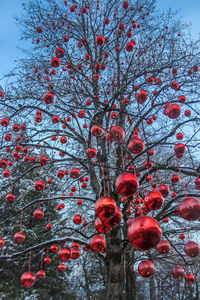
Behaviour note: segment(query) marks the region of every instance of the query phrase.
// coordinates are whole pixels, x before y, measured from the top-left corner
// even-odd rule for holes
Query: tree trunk
[[[107,268],[106,289],[106,300],[127,300],[126,288],[125,281],[124,260],[124,256],[122,252],[121,245],[121,233],[119,227],[118,228],[114,228],[111,232],[107,237],[106,243],[107,243],[106,259],[107,263],[106,264]]]

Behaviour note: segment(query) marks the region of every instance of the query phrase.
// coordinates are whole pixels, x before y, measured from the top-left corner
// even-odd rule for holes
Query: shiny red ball
[[[78,259],[81,255],[80,251],[78,247],[72,247],[71,252],[71,258],[74,260]]]
[[[112,128],[111,126],[110,132],[113,137],[113,139],[119,142],[122,142],[123,141],[125,137],[125,133],[123,128],[119,126],[113,126]]]
[[[111,198],[109,197],[101,197],[100,200],[99,198],[95,204],[95,212],[98,217],[102,220],[104,219],[111,218],[115,213],[117,209],[117,205],[115,201]]]
[[[179,212],[180,214],[185,220],[192,221],[198,220],[200,216],[200,201],[198,199],[194,198],[188,198],[190,197],[186,198],[180,203],[179,208]]]
[[[120,209],[118,207],[114,215],[114,216],[111,217],[111,218],[103,220],[103,224],[109,227],[110,228],[114,227],[120,224],[122,217],[122,213]]]
[[[65,261],[65,262],[69,260],[71,256],[71,252],[69,248],[65,247],[61,249],[58,254],[59,258],[61,261]]]
[[[98,233],[103,234],[104,234],[110,231],[112,228],[109,226],[104,225],[99,217],[97,218],[96,218],[94,226]]]
[[[74,224],[79,225],[82,223],[83,219],[81,215],[78,214],[74,216],[73,219]]]
[[[118,177],[116,181],[115,186],[118,192],[119,193],[124,196],[130,196],[134,194],[138,189],[139,188],[139,184],[137,178],[131,173],[130,173],[125,172],[118,176]]]
[[[186,273],[186,278],[185,278],[187,283],[192,284],[195,280],[195,278],[193,274],[189,273],[187,275]]]
[[[40,270],[37,272],[37,276],[40,280],[45,278],[46,275],[44,270]]]
[[[92,250],[98,252],[96,251],[102,252],[104,253],[106,249],[106,243],[104,237],[99,235],[95,235],[95,236],[91,238],[90,243],[90,247]]]
[[[184,269],[178,265],[174,267],[172,271],[172,273],[175,278],[182,279],[184,277],[184,273],[185,273]]]
[[[42,209],[36,209],[33,214],[34,218],[39,220],[43,218],[44,217],[44,213]]]
[[[64,272],[66,269],[66,265],[64,264],[60,264],[58,265],[58,269],[60,272]]]
[[[135,218],[134,218],[130,221],[129,219],[128,230],[128,238],[134,247],[141,251],[149,250],[157,246],[161,239],[162,233],[159,223],[153,218],[149,216],[140,216]]]
[[[70,176],[71,178],[76,179],[81,175],[81,173],[80,169],[77,168],[73,168],[70,172]]]
[[[153,263],[147,260],[143,260],[145,261],[141,261],[138,266],[138,270],[139,274],[143,277],[149,277],[154,274],[155,271]]]
[[[169,118],[174,119],[175,119],[179,117],[181,113],[181,109],[179,105],[177,104],[170,104],[166,109],[166,114]]]
[[[160,192],[159,192],[155,190],[151,190],[153,191],[149,192],[145,198],[145,205],[148,209],[155,210],[159,209],[163,204],[164,200],[163,202],[163,197]]]
[[[129,142],[128,147],[131,152],[135,154],[139,154],[144,151],[145,147],[144,143],[140,138],[134,137],[135,138],[131,138],[133,139]]]
[[[199,255],[200,251],[199,245],[196,242],[190,241],[184,246],[184,252],[185,252],[187,256],[192,257],[197,257]]]
[[[161,254],[167,254],[169,252],[170,248],[170,247],[169,243],[165,240],[161,240],[157,246],[156,245],[156,250]]]
[[[180,143],[174,146],[175,155],[178,157],[176,158],[182,158],[183,157],[186,150],[186,148],[184,144]]]
[[[21,232],[17,232],[14,236],[14,239],[16,243],[21,244],[25,239],[25,235]]]
[[[22,275],[20,280],[23,287],[28,288],[33,286],[36,280],[35,276],[32,272],[28,271],[30,272],[26,272]]]
[[[168,186],[164,184],[162,184],[158,186],[157,189],[162,195],[164,198],[168,196],[170,192]]]

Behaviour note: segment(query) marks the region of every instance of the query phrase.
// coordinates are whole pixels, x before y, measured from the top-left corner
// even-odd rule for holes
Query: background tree
[[[7,210],[14,226],[16,215],[19,219],[22,209],[28,221],[32,224],[31,216],[37,202],[41,202],[51,216],[52,229],[49,233],[42,222],[40,226],[40,241],[34,236],[29,239],[30,244],[24,245],[23,250],[3,247],[0,259],[16,261],[31,251],[33,258],[40,260],[37,251],[40,253],[53,244],[65,243],[69,246],[74,242],[82,245],[87,257],[91,255],[87,248],[92,248],[91,238],[96,236],[97,221],[102,223],[100,233],[105,233],[106,247],[102,245],[95,254],[99,261],[99,281],[104,282],[105,299],[136,299],[140,292],[134,265],[143,260],[148,260],[155,264],[157,268],[168,265],[170,271],[178,263],[174,255],[179,255],[180,263],[190,273],[196,266],[196,259],[189,259],[183,250],[184,242],[177,235],[192,231],[185,239],[191,239],[198,228],[195,222],[183,221],[177,209],[180,202],[187,197],[197,198],[197,191],[200,187],[198,161],[199,139],[199,52],[198,43],[184,37],[185,25],[171,11],[161,14],[156,12],[155,1],[146,1],[140,0],[132,2],[111,0],[102,2],[86,1],[30,1],[24,5],[26,14],[20,21],[23,38],[32,40],[33,50],[26,53],[16,69],[13,81],[7,86],[1,101],[2,111],[2,135],[16,132],[17,124],[22,135],[22,123],[26,125],[26,139],[12,139],[9,143],[2,138],[2,160],[14,161],[13,166],[5,167],[11,171],[9,184],[15,186],[17,169],[21,186],[33,187],[37,181],[42,181],[41,192],[35,185],[34,200],[23,199],[17,211]],[[170,246],[169,254],[158,254],[157,250],[141,252],[129,242],[131,233],[127,226],[128,218],[130,225],[135,219],[129,218],[147,214],[157,220],[162,228],[163,236]],[[101,196],[114,198],[116,222],[97,219],[94,209],[99,215],[96,202]],[[23,173],[20,169],[14,159],[22,160],[21,149],[15,146],[27,147],[30,154],[37,153],[34,168],[38,178],[34,178],[34,183],[26,181],[32,173],[31,162],[22,163]],[[115,180],[125,171],[134,179],[128,186],[132,193],[120,193]],[[92,286],[92,279],[88,279],[84,257],[82,263],[84,297],[89,298],[95,290]],[[54,204],[59,198],[63,208],[59,220],[53,214]],[[150,278],[149,287],[151,300],[159,286],[154,279]],[[153,201],[149,194],[152,189],[158,193],[160,198]],[[73,247],[74,258],[79,258],[80,251]],[[47,180],[56,177],[53,187]],[[66,265],[73,268],[74,261],[70,260]],[[114,202],[107,199],[103,209],[106,210],[109,201]],[[7,192],[9,188],[7,184],[1,188]],[[106,223],[112,222],[112,231]],[[197,199],[196,213],[200,205]],[[165,271],[163,277],[168,277]]]

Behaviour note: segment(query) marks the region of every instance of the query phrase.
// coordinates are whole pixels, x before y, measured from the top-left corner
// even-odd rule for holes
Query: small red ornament
[[[83,219],[81,215],[77,214],[73,217],[73,220],[74,224],[79,225],[82,223]]]
[[[104,237],[99,235],[95,235],[90,241],[90,247],[92,250],[97,252],[98,251],[102,253],[104,253],[106,249],[106,243]]]
[[[96,157],[97,153],[97,150],[94,148],[88,148],[86,151],[86,153],[89,158],[93,158]]]
[[[2,238],[0,238],[0,249],[3,248],[3,247],[5,243],[4,239]]]
[[[128,230],[128,238],[134,247],[141,251],[149,250],[157,246],[161,239],[162,233],[159,223],[153,218],[149,216],[138,216],[140,217],[132,218],[127,222]]]
[[[165,240],[161,240],[157,246],[156,245],[156,250],[161,254],[167,254],[169,252],[170,248],[170,247],[169,243]]]
[[[71,178],[76,179],[81,175],[81,173],[80,169],[77,168],[73,168],[70,172],[70,176]]]
[[[161,193],[164,198],[168,196],[170,192],[168,186],[164,184],[162,184],[157,187],[157,188],[160,193]]]
[[[59,260],[64,261],[65,261],[65,262],[69,260],[71,256],[71,252],[69,248],[65,247],[61,249],[58,254],[59,258]]]
[[[32,272],[28,271],[30,272],[26,272],[22,275],[20,280],[23,287],[28,288],[33,286],[36,280],[35,276]]]
[[[180,143],[176,145],[175,144],[174,149],[175,153],[178,158],[182,158],[184,155],[186,148],[184,144]]]
[[[48,265],[49,264],[51,263],[51,258],[49,257],[45,257],[44,259],[44,263]]]
[[[190,197],[183,199],[179,206],[179,210],[180,214],[185,220],[192,221],[198,220],[200,216],[200,201],[198,199],[194,198],[188,198]]]
[[[25,235],[21,232],[17,232],[14,236],[14,239],[16,243],[21,244],[25,239]]]
[[[165,111],[165,113],[169,118],[174,119],[178,118],[179,117],[181,113],[181,109],[179,105],[177,104],[172,104],[168,105]]]
[[[56,253],[58,250],[58,246],[54,244],[54,246],[53,244],[50,248],[51,252]]]
[[[182,279],[184,277],[184,273],[185,273],[184,269],[178,265],[174,267],[172,271],[173,276],[178,279]]]
[[[199,245],[196,242],[190,241],[184,246],[184,252],[185,252],[187,256],[192,257],[197,257],[199,255],[200,251]]]
[[[44,270],[39,270],[37,273],[38,280],[39,279],[41,280],[44,279],[46,275]]]
[[[38,180],[35,184],[35,189],[38,191],[42,191],[45,187],[45,186],[44,182],[39,180],[39,182]]]
[[[175,184],[179,182],[179,178],[180,179],[178,174],[174,174],[171,178],[172,183],[174,183]]]
[[[11,193],[10,193],[6,196],[8,197],[6,197],[8,202],[12,202],[15,198],[15,195]]]
[[[121,142],[123,141],[125,137],[125,133],[122,127],[118,126],[113,126],[112,128],[111,126],[110,132],[112,137],[114,141]]]
[[[44,217],[44,213],[42,209],[36,209],[33,214],[34,218],[39,220],[43,218]]]
[[[57,57],[53,57],[55,58],[52,58],[50,62],[51,66],[55,68],[59,67],[61,63],[59,58]]]
[[[147,278],[145,277],[149,277],[154,274],[155,271],[153,263],[147,260],[143,260],[145,261],[141,261],[138,266],[138,271],[141,276]]]
[[[103,133],[103,129],[100,127],[96,125],[92,126],[91,130],[91,134],[94,136],[101,136]]]
[[[100,45],[101,46],[104,44],[105,40],[103,36],[98,36],[96,39],[96,44]]]
[[[133,153],[135,154],[139,154],[144,151],[145,147],[144,143],[140,138],[136,137],[132,138],[128,145],[129,150]]]
[[[150,209],[152,210],[156,210],[160,208],[163,204],[164,200],[163,202],[163,197],[161,193],[155,190],[151,190],[153,191],[149,192],[145,198],[145,206]]]
[[[117,205],[115,201],[112,198],[108,197],[102,197],[96,201],[95,206],[95,212],[98,217],[102,220],[104,219],[111,218],[115,213],[117,209]]]
[[[130,173],[125,172],[118,176],[118,177],[115,183],[115,186],[118,192],[119,193],[124,196],[130,196],[134,194],[138,189],[139,188],[139,184],[137,178],[131,173]]]
[[[58,269],[61,273],[62,272],[66,271],[66,267],[65,264],[60,264],[58,265]]]
[[[187,275],[186,273],[186,278],[185,278],[187,283],[192,284],[195,280],[195,278],[193,274],[192,273],[188,273]]]

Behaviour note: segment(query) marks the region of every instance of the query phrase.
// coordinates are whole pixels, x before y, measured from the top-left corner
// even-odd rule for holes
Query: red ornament
[[[184,246],[184,250],[187,256],[192,257],[197,257],[199,255],[200,251],[199,245],[196,242],[190,241]]]
[[[73,220],[74,224],[78,225],[82,223],[83,219],[81,215],[77,214],[73,217]]]
[[[43,97],[43,98],[46,104],[51,104],[53,102],[54,98],[54,94],[53,94],[50,92],[46,93]]]
[[[14,236],[14,239],[16,243],[21,244],[25,239],[25,235],[21,232],[17,232]]]
[[[72,245],[71,254],[71,258],[74,260],[78,259],[81,255],[79,248],[80,247],[73,247]]]
[[[178,174],[174,174],[171,178],[172,183],[174,183],[175,184],[179,182],[179,178],[180,179]]]
[[[175,153],[178,158],[182,158],[184,155],[186,148],[184,144],[180,143],[176,145],[175,144],[174,149]]]
[[[134,45],[132,42],[128,42],[125,47],[126,51],[131,52],[133,51],[135,46]]]
[[[70,172],[70,176],[71,178],[76,179],[81,175],[81,173],[80,169],[77,168],[73,168]]]
[[[65,54],[65,52],[63,48],[59,47],[58,47],[55,52],[55,56],[58,58],[63,58]]]
[[[103,234],[104,234],[110,231],[112,228],[109,226],[104,225],[104,222],[103,224],[101,220],[98,216],[98,218],[96,218],[94,226],[98,233]]]
[[[49,264],[51,263],[51,258],[49,257],[45,257],[44,259],[44,263],[48,265]]]
[[[96,44],[100,45],[101,46],[104,44],[105,40],[103,36],[98,36],[96,39]]]
[[[162,185],[159,185],[157,189],[158,189],[158,190],[162,195],[165,199],[169,194],[170,192],[168,186],[164,184],[160,184]]]
[[[65,261],[65,262],[69,260],[71,256],[71,252],[69,248],[65,247],[61,249],[58,254],[59,258],[59,260],[64,261]]]
[[[113,126],[112,128],[111,126],[110,132],[112,136],[112,138],[118,142],[122,142],[123,141],[125,137],[125,133],[122,127],[118,126]]]
[[[161,240],[157,246],[156,245],[156,250],[161,254],[167,254],[169,252],[170,248],[170,247],[169,243],[165,240]]]
[[[122,217],[122,213],[120,209],[118,207],[114,215],[114,216],[111,217],[111,218],[103,220],[103,224],[108,227],[111,228],[116,226],[120,224]]]
[[[154,274],[155,271],[153,263],[147,260],[143,260],[145,261],[141,261],[138,266],[138,271],[141,276],[147,278],[145,277],[149,277]]]
[[[0,238],[0,249],[3,248],[3,247],[5,243],[4,239],[2,238]]]
[[[39,270],[37,273],[38,280],[39,278],[40,280],[45,278],[46,275],[44,270]]]
[[[135,154],[139,154],[144,151],[145,146],[143,141],[139,138],[137,137],[133,137],[135,138],[132,138],[128,145],[129,150],[133,153]]]
[[[22,275],[20,280],[23,287],[28,288],[33,286],[36,280],[35,276],[32,272],[28,271],[30,272],[26,272]]]
[[[186,97],[182,95],[181,97],[180,95],[178,99],[179,103],[185,103],[186,101]]]
[[[117,205],[115,201],[112,198],[108,197],[102,197],[96,201],[95,206],[95,212],[98,217],[102,220],[104,219],[111,218],[115,213],[117,209]]]
[[[144,90],[141,90],[140,92],[136,94],[136,98],[138,103],[140,104],[144,104],[148,97],[148,93]]]
[[[52,58],[50,62],[51,66],[55,68],[59,67],[61,63],[59,58],[57,57],[53,57],[55,58]]]
[[[91,130],[91,134],[94,136],[101,136],[103,133],[103,129],[100,127],[96,125],[92,126]]]
[[[174,119],[178,118],[179,117],[181,113],[181,109],[179,105],[177,104],[172,104],[168,105],[165,111],[165,113],[169,118]]]
[[[198,199],[194,198],[186,198],[180,203],[179,208],[180,215],[186,220],[191,221],[193,221],[198,220],[200,216],[200,201]]]
[[[58,265],[58,269],[61,273],[62,272],[66,271],[66,267],[65,264],[60,264]]]
[[[97,150],[94,148],[88,148],[86,151],[86,153],[89,158],[93,158],[96,157],[97,153]]]
[[[39,220],[43,218],[44,217],[44,213],[42,209],[36,209],[33,214],[34,218]]]
[[[54,246],[53,244],[50,248],[51,252],[56,253],[58,250],[58,246],[54,244]]]
[[[134,194],[138,189],[139,188],[139,184],[137,178],[131,173],[130,173],[125,172],[118,176],[118,177],[115,183],[115,186],[118,192],[119,193],[124,196],[130,196]]]
[[[12,202],[15,198],[15,195],[11,193],[10,193],[6,196],[8,197],[6,197],[8,202]]]
[[[159,223],[153,218],[149,216],[140,216],[135,218],[131,219],[131,221],[127,222],[128,230],[128,238],[134,247],[141,251],[149,250],[157,246],[161,239],[162,233]]]
[[[51,225],[50,223],[46,225],[46,227],[49,231],[50,230],[53,228],[52,223]]]
[[[186,278],[185,278],[187,283],[192,284],[195,280],[195,278],[193,274],[189,273],[187,275],[186,273]]]
[[[184,277],[184,273],[185,273],[184,269],[178,265],[174,267],[172,271],[173,276],[178,279],[182,279]]]
[[[152,191],[148,193],[148,194],[145,198],[145,205],[148,209],[155,210],[159,209],[163,204],[163,198],[161,193],[155,190],[152,190]]]
[[[106,243],[104,237],[99,235],[95,235],[90,241],[90,247],[92,250],[97,252],[98,251],[102,253],[104,253],[106,249]]]
[[[42,191],[45,187],[45,186],[44,182],[39,180],[39,181],[36,182],[35,185],[34,184],[36,190],[38,191]]]

